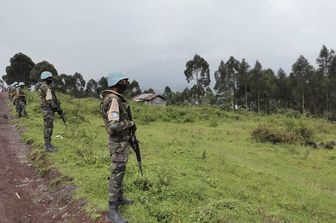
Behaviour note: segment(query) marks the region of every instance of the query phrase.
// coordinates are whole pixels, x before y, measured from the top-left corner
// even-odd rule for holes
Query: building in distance
[[[132,98],[132,100],[138,102],[142,102],[148,105],[161,106],[166,106],[166,100],[163,96],[154,94],[152,93],[146,93],[144,94],[140,94]]]

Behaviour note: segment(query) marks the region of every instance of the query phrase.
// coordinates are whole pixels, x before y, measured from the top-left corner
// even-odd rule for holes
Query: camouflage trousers
[[[25,103],[21,100],[17,100],[16,103],[16,110],[17,112],[19,117],[21,117],[23,115],[27,115],[26,108],[26,107]]]
[[[53,131],[54,124],[53,126],[53,124],[55,115],[53,114],[55,113],[50,110],[42,110],[44,123],[44,137],[45,147],[46,149],[51,147],[51,138]]]
[[[117,142],[110,139],[109,140],[109,146],[111,161],[111,175],[109,179],[109,202],[115,202],[123,196],[123,186],[122,184],[126,169],[126,167],[128,160],[129,150],[130,146],[128,141],[123,141]]]

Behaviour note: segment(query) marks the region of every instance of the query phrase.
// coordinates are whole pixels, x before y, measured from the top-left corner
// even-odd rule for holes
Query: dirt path
[[[44,179],[39,178],[36,172],[30,163],[26,160],[25,155],[28,148],[26,144],[20,142],[20,137],[16,128],[9,121],[9,112],[6,93],[0,93],[0,223],[34,223],[73,222],[92,222],[83,214],[81,201],[71,202],[71,195],[73,188],[66,186],[56,191],[50,192]],[[70,192],[70,196],[66,191]]]

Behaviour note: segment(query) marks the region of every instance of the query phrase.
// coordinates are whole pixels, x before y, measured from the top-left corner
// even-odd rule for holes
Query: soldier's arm
[[[122,131],[127,129],[131,129],[134,125],[135,124],[131,121],[124,120],[120,120],[119,107],[119,106],[118,102],[116,98],[112,98],[112,100],[108,103],[108,107],[109,109],[107,112],[108,122],[108,126],[111,134],[112,133],[118,133]]]

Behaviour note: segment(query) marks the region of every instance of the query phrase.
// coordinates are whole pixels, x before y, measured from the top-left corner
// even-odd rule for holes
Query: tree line
[[[186,63],[186,68],[184,72],[187,82],[193,81],[195,84],[190,88],[186,88],[181,92],[172,92],[168,85],[165,89],[164,94],[172,103],[183,103],[210,104],[233,109],[246,109],[252,111],[269,113],[289,109],[298,111],[316,116],[325,116],[329,119],[336,120],[336,55],[333,49],[329,49],[323,45],[316,60],[317,67],[316,69],[302,54],[292,66],[290,74],[287,74],[281,67],[276,73],[271,69],[262,67],[262,64],[257,60],[252,68],[244,58],[240,61],[231,56],[226,62],[222,60],[214,74],[215,83],[213,89],[209,88],[211,80],[210,76],[209,65],[204,58],[196,54],[193,59]]]
[[[203,104],[214,105],[233,110],[242,109],[259,112],[269,113],[289,109],[296,110],[302,113],[309,113],[316,116],[325,116],[329,119],[336,119],[336,58],[335,51],[323,45],[316,60],[317,68],[310,64],[308,60],[302,55],[294,63],[289,74],[280,68],[276,73],[271,69],[263,67],[258,60],[252,68],[244,58],[240,61],[232,56],[226,61],[220,61],[218,68],[214,73],[214,87],[210,88],[211,78],[209,64],[204,58],[196,54],[191,60],[187,61],[184,75],[188,83],[195,83],[191,88],[186,87],[183,91],[173,92],[169,86],[165,87],[163,94],[169,104]],[[93,79],[86,81],[80,73],[70,74],[59,74],[53,65],[47,61],[42,61],[35,64],[27,55],[18,52],[10,60],[10,65],[6,67],[6,74],[2,78],[9,84],[18,81],[23,81],[27,86],[37,84],[41,72],[50,71],[54,76],[56,89],[66,94],[76,97],[98,97],[101,91],[107,89],[107,79],[103,76],[97,81]],[[127,93],[128,98],[143,93],[155,93],[152,88],[142,91],[137,81],[133,80],[130,84]]]
[[[80,73],[76,73],[72,75],[61,73],[63,74],[59,74],[53,64],[52,64],[47,61],[42,61],[35,64],[30,57],[22,53],[16,53],[10,60],[10,65],[6,67],[6,75],[2,76],[3,80],[8,84],[14,83],[15,81],[19,82],[22,81],[28,86],[36,85],[39,81],[40,75],[43,71],[50,71],[53,75],[54,81],[54,85],[55,89],[61,92],[78,98],[83,97],[98,97],[101,91],[107,89],[107,80],[105,76],[101,75],[102,77],[97,81],[93,79],[86,81]],[[128,91],[128,95],[132,97],[142,92],[138,83],[135,79],[130,85],[130,89]]]

